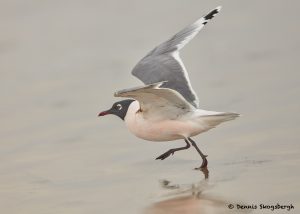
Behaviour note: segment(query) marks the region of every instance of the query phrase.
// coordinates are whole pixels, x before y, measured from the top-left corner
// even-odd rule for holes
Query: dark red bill
[[[110,114],[110,112],[108,111],[105,111],[101,112],[97,115],[100,116],[104,116]]]

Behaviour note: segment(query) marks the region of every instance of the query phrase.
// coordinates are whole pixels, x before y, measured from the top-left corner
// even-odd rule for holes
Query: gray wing
[[[195,110],[195,107],[193,106],[184,99],[181,94],[176,91],[172,89],[166,88],[159,88],[165,82],[159,82],[161,83],[156,83],[140,87],[138,87],[122,90],[115,93],[115,97],[129,97],[138,100],[140,104],[140,108],[142,113],[144,117],[150,120],[160,120],[171,119],[173,120],[187,113]]]
[[[198,98],[191,85],[188,74],[184,65],[179,55],[179,50],[185,46],[188,42],[194,38],[207,22],[211,19],[220,11],[221,7],[218,7],[192,24],[183,29],[175,35],[165,42],[161,44],[154,49],[149,53],[136,65],[132,71],[132,74],[146,84],[150,84],[163,81],[167,81],[161,87],[173,89],[180,93],[190,104],[197,108],[199,107],[199,103]]]

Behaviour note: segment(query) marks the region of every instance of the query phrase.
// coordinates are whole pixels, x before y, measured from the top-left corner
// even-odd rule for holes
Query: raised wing
[[[185,114],[190,111],[193,111],[195,108],[183,98],[181,94],[176,91],[172,89],[166,88],[158,88],[165,82],[159,82],[161,83],[156,83],[148,85],[142,87],[138,87],[122,90],[115,93],[115,97],[127,97],[135,99],[139,101],[140,105],[140,109],[143,113],[144,117],[150,120],[158,120],[171,119],[175,119]]]
[[[179,55],[179,50],[185,46],[190,40],[192,40],[208,21],[211,19],[220,11],[221,7],[218,7],[192,24],[183,29],[175,35],[165,42],[161,44],[154,49],[149,53],[136,65],[132,71],[132,74],[138,78],[146,84],[150,84],[163,81],[167,81],[161,87],[173,89],[180,93],[190,104],[197,108],[199,107],[199,103],[198,98],[196,94],[192,88],[186,69]]]

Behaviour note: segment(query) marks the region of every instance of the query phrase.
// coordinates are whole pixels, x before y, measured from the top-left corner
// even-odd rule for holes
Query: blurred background
[[[288,213],[299,213],[300,137],[299,96],[300,92],[299,57],[300,53],[299,2],[295,0],[252,1],[180,0],[151,1],[51,0],[0,0],[0,99],[0,202],[1,212],[10,214],[27,213],[131,213],[241,213],[238,209],[228,209],[229,204],[241,204],[294,205],[295,209]],[[184,144],[180,141],[160,143],[146,142],[129,133],[120,119],[112,116],[98,118],[97,113],[108,108],[117,100],[112,94],[117,90],[143,84],[130,74],[132,68],[147,52],[218,5],[223,5],[222,10],[181,53],[202,108],[209,110],[238,112],[243,116],[195,138],[203,152],[209,155],[209,179],[204,179],[203,173],[192,169],[200,165],[200,159],[194,150],[182,151],[163,161],[154,161],[156,157],[171,148]],[[264,213],[268,211],[256,209],[253,213]]]

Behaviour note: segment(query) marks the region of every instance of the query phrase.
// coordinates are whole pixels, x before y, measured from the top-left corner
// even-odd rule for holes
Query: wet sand
[[[189,72],[192,83],[199,97],[202,108],[210,110],[239,112],[243,116],[193,139],[208,156],[209,164],[209,175],[207,179],[201,171],[192,170],[200,165],[200,159],[194,150],[182,151],[163,161],[155,161],[156,157],[171,148],[184,144],[180,141],[161,143],[146,142],[131,135],[117,117],[97,118],[98,112],[106,109],[117,100],[113,96],[114,91],[142,84],[130,74],[132,67],[150,50],[186,25],[220,4],[218,1],[136,1],[34,1],[11,1],[5,0],[0,2],[0,95],[1,99],[0,112],[1,123],[0,136],[0,203],[1,213],[19,214],[93,213],[235,213],[247,212],[258,213],[272,213],[268,210],[253,209],[247,210],[228,209],[228,205],[277,205],[292,205],[296,208],[290,211],[277,210],[273,213],[300,213],[300,188],[299,99],[300,89],[299,58],[300,52],[299,1],[222,1],[223,10],[182,52],[182,57]]]

